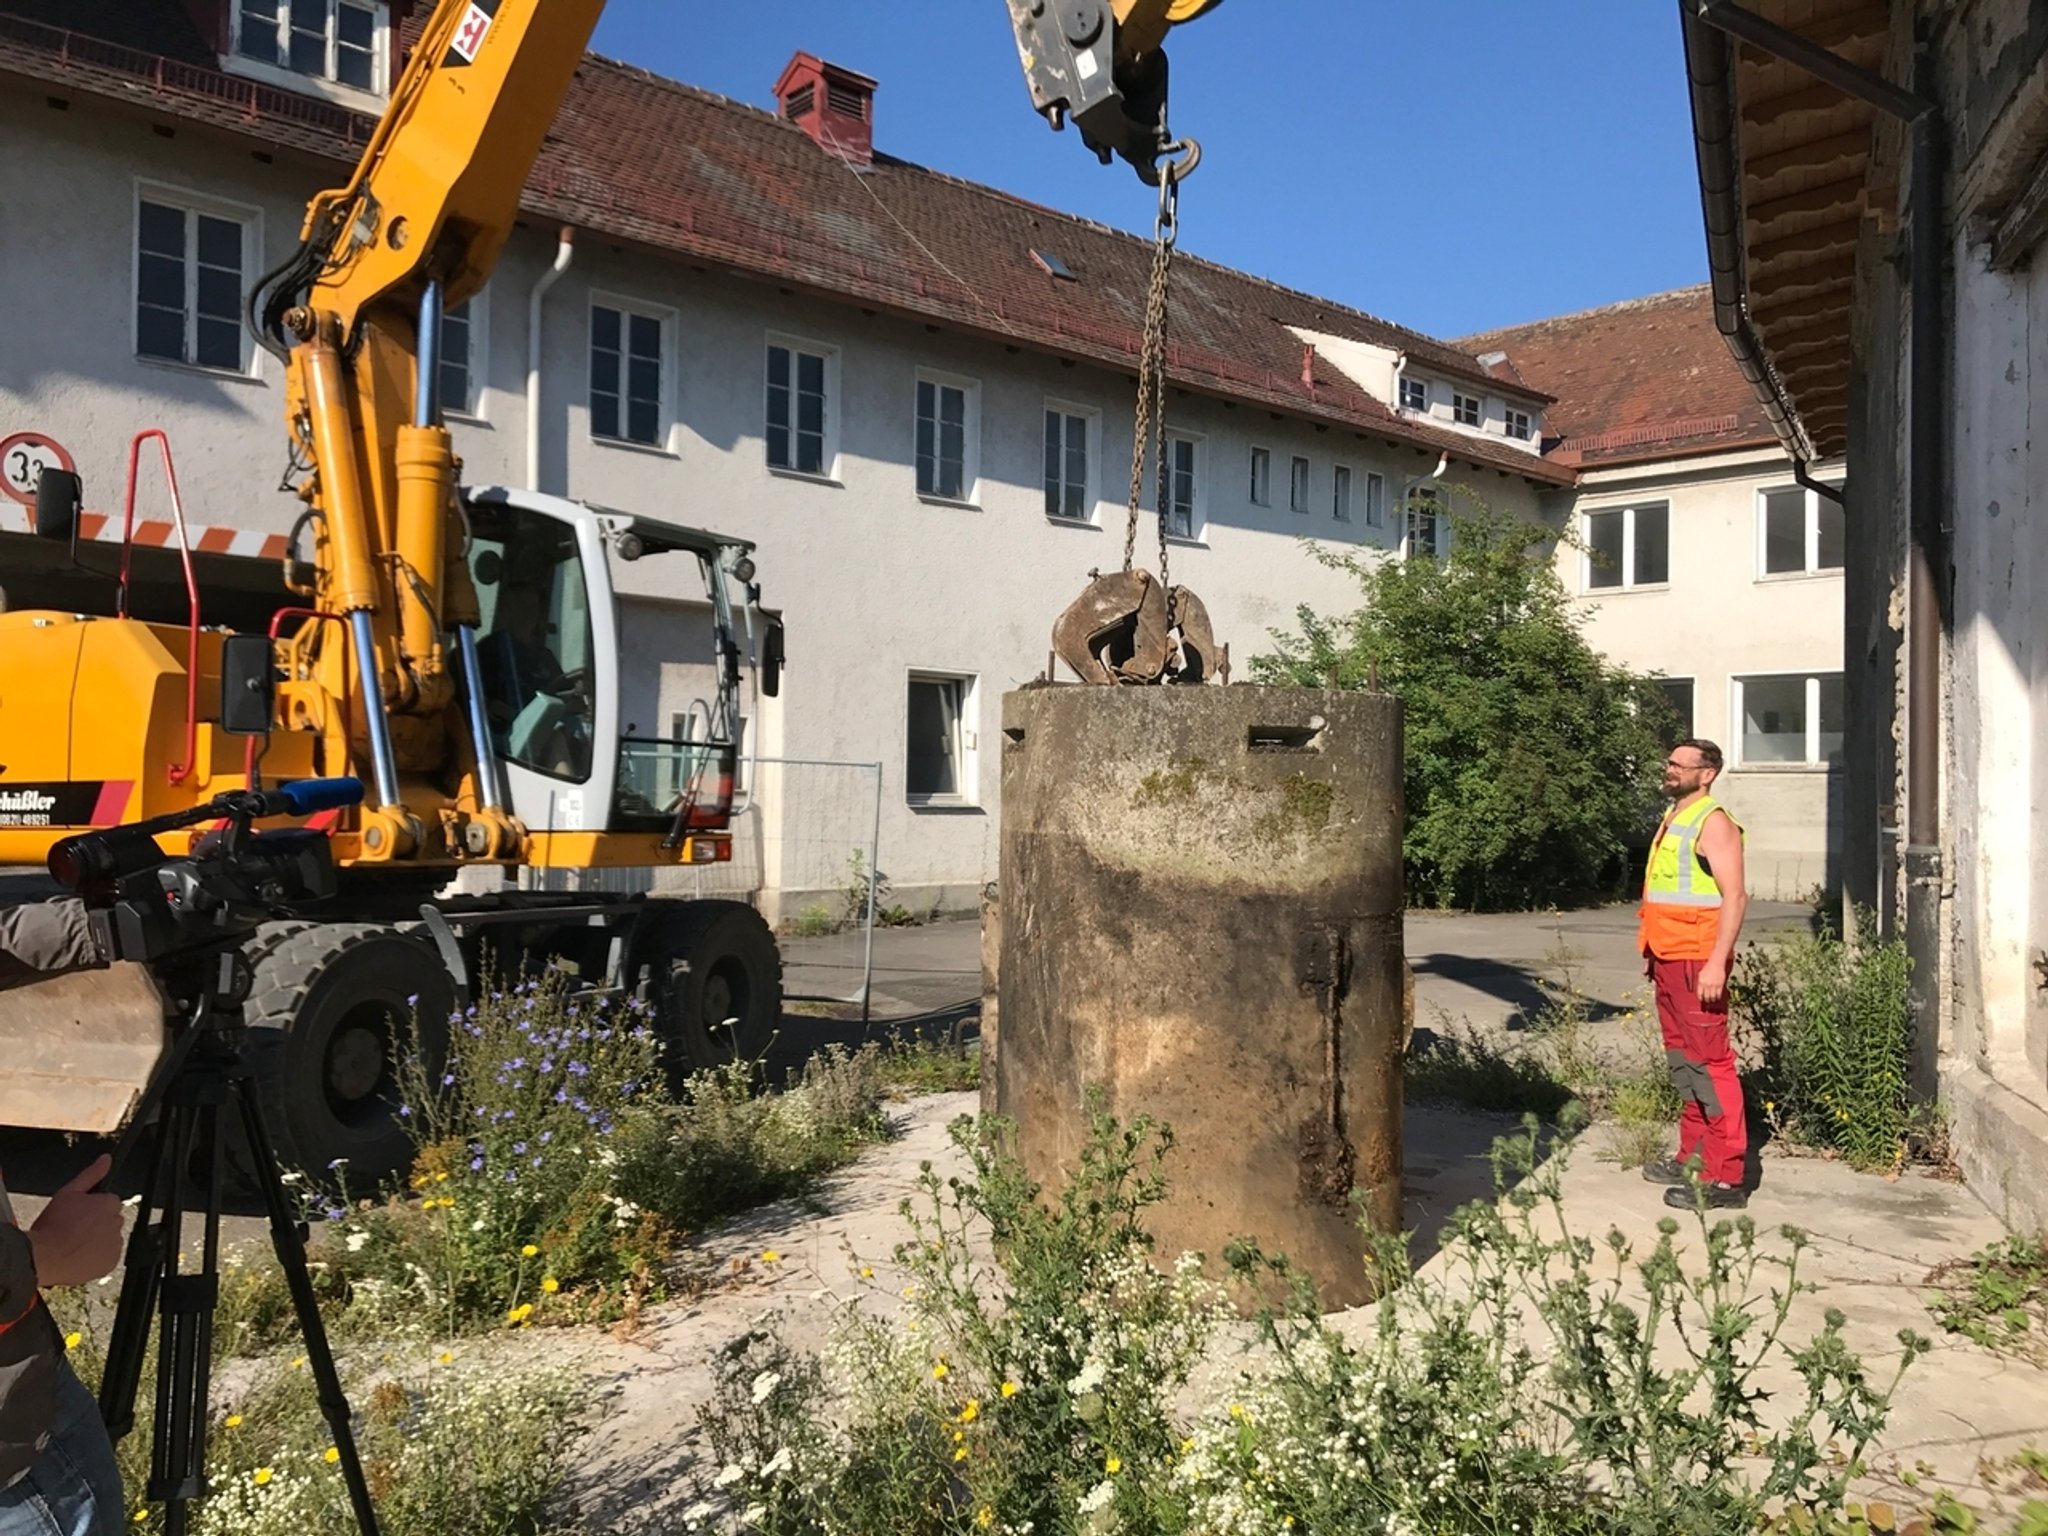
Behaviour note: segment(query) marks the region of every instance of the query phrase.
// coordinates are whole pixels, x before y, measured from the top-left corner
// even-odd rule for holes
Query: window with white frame
[[[1469,395],[1459,391],[1453,391],[1453,417],[1459,424],[1472,427],[1478,427],[1482,424],[1483,414],[1483,401],[1478,397]]]
[[[1811,574],[1844,568],[1845,525],[1843,505],[1834,500],[1797,485],[1761,491],[1758,503],[1758,567],[1760,576]]]
[[[1385,479],[1380,473],[1368,471],[1365,482],[1365,523],[1371,527],[1382,527],[1385,521]]]
[[[1505,411],[1505,433],[1511,438],[1524,441],[1528,440],[1532,434],[1531,418],[1528,412],[1510,408]]]
[[[1738,724],[1736,761],[1743,766],[1796,765],[1820,766],[1841,761],[1845,730],[1844,679],[1841,673],[1746,676],[1733,679],[1734,713]]]
[[[1044,471],[1046,516],[1067,521],[1089,521],[1093,515],[1090,444],[1092,413],[1055,402],[1048,402],[1045,412]]]
[[[1270,505],[1271,450],[1261,447],[1253,447],[1250,452],[1250,487],[1249,498],[1252,505],[1264,507]]]
[[[784,338],[771,338],[767,345],[764,444],[766,463],[772,468],[798,474],[830,477],[836,469],[836,350]]]
[[[1352,472],[1348,467],[1339,465],[1333,467],[1333,494],[1332,507],[1334,520],[1348,524],[1352,519],[1351,493],[1352,489]]]
[[[1310,511],[1310,462],[1306,457],[1292,456],[1290,471],[1290,509],[1295,512],[1305,514]]]
[[[908,679],[907,724],[904,767],[906,800],[912,805],[964,805],[976,802],[978,734],[975,724],[977,687],[973,676],[914,671]]]
[[[921,495],[951,501],[972,501],[977,480],[978,386],[969,380],[920,373],[916,386],[915,456],[917,490]]]
[[[1443,552],[1446,527],[1443,510],[1436,487],[1425,485],[1410,491],[1405,509],[1404,534],[1400,550],[1402,559],[1424,558],[1431,559],[1439,558]]]
[[[600,439],[657,447],[665,442],[668,407],[666,379],[667,334],[671,323],[668,314],[612,300],[592,300],[591,315],[589,412],[591,435]]]
[[[1165,504],[1168,532],[1171,537],[1193,540],[1200,538],[1203,530],[1199,477],[1199,439],[1184,435],[1169,433],[1167,441],[1167,482]]]
[[[486,293],[482,292],[443,313],[438,364],[438,386],[442,411],[459,416],[479,416],[485,357]]]
[[[1400,380],[1399,393],[1399,402],[1402,409],[1419,412],[1428,411],[1428,383],[1421,379],[1404,377]]]
[[[236,10],[233,55],[239,59],[301,76],[379,93],[385,89],[388,11],[378,0],[240,0]]]
[[[147,187],[138,196],[136,233],[135,346],[139,357],[239,373],[249,372],[252,356],[242,317],[242,301],[255,247],[257,222],[254,212]]]
[[[1670,572],[1669,507],[1665,502],[1594,510],[1583,515],[1585,591],[1626,590],[1669,583]]]

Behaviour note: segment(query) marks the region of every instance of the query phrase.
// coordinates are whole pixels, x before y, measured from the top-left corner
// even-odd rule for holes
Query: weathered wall
[[[1372,1220],[1391,1230],[1400,1222],[1403,1011],[1400,709],[1391,696],[1250,688],[1070,688],[1017,691],[1004,697],[1002,907],[996,1106],[1017,1123],[1018,1147],[1031,1177],[1056,1190],[1073,1171],[1086,1132],[1085,1097],[1094,1089],[1122,1120],[1144,1112],[1174,1126],[1172,1193],[1149,1224],[1166,1260],[1188,1249],[1216,1258],[1237,1237],[1289,1254],[1318,1281],[1326,1306],[1354,1305],[1368,1296],[1354,1186]],[[1273,751],[1256,745],[1270,727],[1300,733]]]

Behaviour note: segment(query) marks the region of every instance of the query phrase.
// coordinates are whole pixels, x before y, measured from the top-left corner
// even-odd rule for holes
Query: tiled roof
[[[1125,370],[1135,367],[1151,253],[1150,242],[881,154],[859,174],[770,113],[591,54],[577,73],[526,187],[525,212],[723,269]],[[1491,380],[1469,351],[1182,253],[1176,260],[1168,368],[1176,385],[1394,439],[1549,483],[1571,483],[1573,470],[1524,451],[1399,417],[1320,358],[1304,383],[1304,350],[1288,325],[1407,351],[1419,366],[1455,379]],[[214,70],[177,0],[0,0],[0,69],[352,164],[373,123],[366,115]],[[1033,247],[1059,255],[1079,281],[1053,279],[1031,259]]]
[[[1454,344],[1479,356],[1500,351],[1524,379],[1558,398],[1545,414],[1546,437],[1561,439],[1547,456],[1565,465],[1603,465],[1776,444],[1776,434],[1714,323],[1710,289],[1704,285],[1463,338]]]

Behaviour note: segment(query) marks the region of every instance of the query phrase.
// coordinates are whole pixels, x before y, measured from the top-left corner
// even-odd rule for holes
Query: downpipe
[[[547,293],[569,267],[573,257],[574,229],[565,224],[560,231],[558,248],[554,262],[536,281],[529,298],[528,363],[526,382],[526,488],[540,490],[541,385],[543,301]]]

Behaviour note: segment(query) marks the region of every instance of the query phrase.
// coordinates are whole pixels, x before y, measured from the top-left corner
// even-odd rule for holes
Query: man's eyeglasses
[[[1664,767],[1688,771],[1704,770],[1708,765],[1704,762],[1684,762],[1674,759],[1667,758],[1664,762]]]

